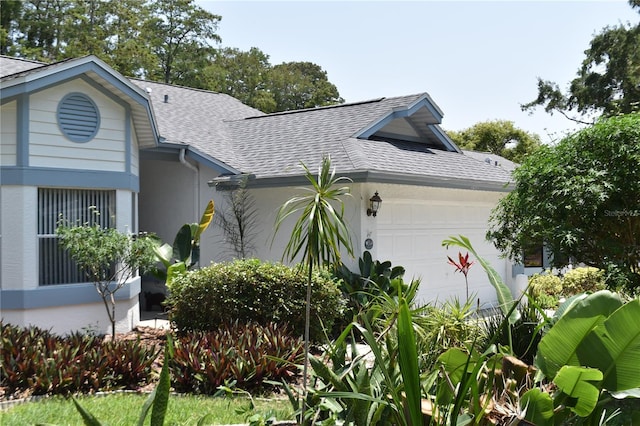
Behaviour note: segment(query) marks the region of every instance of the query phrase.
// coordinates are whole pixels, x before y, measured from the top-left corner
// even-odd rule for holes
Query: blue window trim
[[[89,170],[64,169],[40,167],[21,167],[3,166],[0,170],[0,179],[3,185],[15,185],[72,188],[105,189],[121,189],[139,192],[139,177],[131,173]]]
[[[80,92],[72,92],[65,95],[59,102],[57,107],[56,116],[58,127],[62,134],[68,139],[73,142],[82,143],[86,143],[92,140],[97,134],[100,129],[101,117],[99,109],[96,103],[87,94]],[[67,107],[67,102],[73,98],[79,98],[83,101],[87,102],[93,110],[88,109],[82,112],[89,114],[95,115],[96,122],[91,131],[87,136],[76,135],[70,132],[69,126],[73,124],[63,124],[62,110]],[[86,130],[90,130],[88,126],[83,126]]]

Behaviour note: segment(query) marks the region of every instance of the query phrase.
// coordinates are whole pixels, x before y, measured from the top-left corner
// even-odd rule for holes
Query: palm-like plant
[[[311,297],[312,272],[314,267],[321,267],[341,263],[341,248],[345,249],[349,255],[353,255],[349,231],[344,219],[344,204],[341,197],[350,195],[349,186],[338,186],[343,183],[352,182],[348,177],[335,177],[335,169],[331,169],[331,161],[329,156],[324,156],[316,178],[304,163],[300,163],[312,188],[299,188],[306,193],[293,197],[283,204],[278,212],[275,227],[276,234],[287,218],[299,215],[284,251],[283,257],[292,262],[300,254],[302,258],[302,265],[307,266],[308,278],[306,300],[305,325],[305,349],[303,373],[303,388],[306,392],[309,350],[310,301]]]

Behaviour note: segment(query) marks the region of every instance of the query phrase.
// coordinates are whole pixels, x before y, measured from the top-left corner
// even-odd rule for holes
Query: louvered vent
[[[79,93],[72,93],[67,95],[60,101],[57,112],[58,118],[58,123],[61,131],[67,138],[74,142],[88,142],[95,136],[98,131],[100,124],[100,115],[96,104],[86,95]]]

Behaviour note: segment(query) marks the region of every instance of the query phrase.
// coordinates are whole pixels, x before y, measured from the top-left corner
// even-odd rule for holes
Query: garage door
[[[466,297],[464,276],[447,263],[447,254],[457,260],[458,251],[467,252],[456,247],[447,249],[440,243],[451,236],[463,235],[469,238],[477,252],[491,263],[494,268],[505,278],[505,260],[500,258],[496,249],[489,243],[485,241],[486,228],[492,205],[479,203],[464,203],[452,201],[385,200],[384,211],[377,216],[377,256],[379,260],[391,260],[394,265],[404,266],[406,270],[405,279],[420,278],[419,301],[423,303],[432,302],[442,302],[455,297],[463,301]],[[480,301],[481,307],[487,308],[496,304],[496,295],[483,270],[477,262],[471,268],[469,275],[469,294]]]

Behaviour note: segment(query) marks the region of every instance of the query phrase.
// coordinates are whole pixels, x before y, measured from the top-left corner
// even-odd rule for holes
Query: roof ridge
[[[51,62],[49,63],[41,61],[26,58],[16,57],[8,55],[0,55],[0,58],[5,58],[13,60],[19,60],[24,62],[28,62],[40,64],[45,65],[51,64],[56,62]]]
[[[218,94],[230,96],[230,95],[220,92],[204,89],[196,88],[169,83],[162,82],[158,81],[150,80],[134,77],[125,77],[131,80],[135,80],[146,83],[150,83],[173,87],[175,88],[184,89],[195,91],[212,94]]]
[[[317,107],[313,107],[301,109],[285,111],[271,113],[260,116],[247,117],[243,119],[251,119],[269,117],[294,114],[320,110],[332,109],[346,107],[379,102],[387,98],[384,97],[380,97],[382,98],[377,98],[368,100],[349,103],[345,103],[325,106]]]

